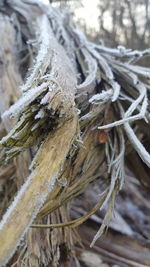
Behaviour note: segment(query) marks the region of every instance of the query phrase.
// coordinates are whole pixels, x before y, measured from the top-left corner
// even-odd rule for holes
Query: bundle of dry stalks
[[[140,51],[135,51],[121,47],[113,49],[89,42],[83,34],[75,28],[67,14],[33,0],[16,0],[10,1],[2,1],[0,8],[0,26],[1,46],[0,50],[1,62],[1,92],[0,109],[2,118],[0,132],[2,138],[0,142],[1,164],[0,176],[2,183],[1,197],[2,201],[1,217],[6,210],[0,224],[0,264],[5,265],[14,256],[11,263],[17,266],[57,266],[64,261],[68,261],[67,253],[72,250],[72,258],[76,258],[72,249],[76,240],[75,233],[70,229],[82,223],[98,210],[108,205],[103,222],[92,242],[91,247],[107,228],[112,218],[116,196],[124,184],[124,179],[131,173],[135,175],[146,188],[150,188],[148,169],[150,165],[150,155],[148,151],[150,112],[149,98],[150,82],[150,69],[139,66],[137,62],[142,58],[150,55],[150,50]],[[103,183],[103,192],[98,198],[97,204],[86,215],[74,220],[70,220],[68,203],[75,197],[82,193],[95,179],[97,184]],[[134,158],[129,157],[133,150],[138,160],[138,170],[136,172]],[[43,227],[49,230],[38,229]]]

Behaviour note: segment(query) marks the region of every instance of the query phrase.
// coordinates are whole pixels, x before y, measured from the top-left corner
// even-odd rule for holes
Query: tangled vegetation
[[[30,242],[34,236],[34,228],[56,228],[75,227],[89,218],[97,209],[102,208],[108,204],[106,213],[102,225],[91,243],[92,247],[95,242],[109,226],[113,213],[116,196],[123,186],[127,173],[132,172],[134,175],[134,158],[128,163],[131,151],[135,150],[139,158],[139,167],[142,171],[135,175],[146,188],[150,189],[150,183],[146,173],[150,165],[150,155],[146,146],[149,137],[150,107],[149,102],[150,80],[150,69],[138,65],[139,60],[150,55],[150,50],[134,51],[121,46],[114,49],[90,42],[83,33],[76,29],[67,13],[63,12],[35,1],[23,1],[13,0],[4,2],[0,9],[0,19],[4,21],[1,31],[6,32],[9,28],[11,46],[12,60],[15,67],[15,76],[18,81],[17,88],[20,97],[17,101],[13,87],[4,77],[4,87],[8,98],[14,96],[14,103],[9,109],[7,102],[1,109],[3,126],[8,133],[0,140],[1,152],[1,170],[13,168],[14,157],[17,158],[19,165],[28,158],[28,163],[25,168],[30,170],[27,178],[22,177],[18,185],[18,192],[4,215],[0,225],[0,265],[6,264],[15,252],[25,234],[30,234]],[[82,193],[94,180],[98,183],[103,182],[104,189],[97,203],[89,213],[78,219],[70,220],[68,213],[68,203],[75,197]],[[15,263],[21,265],[21,259],[28,264],[30,256],[28,242],[25,243]],[[53,211],[60,212],[59,220],[46,219]],[[72,246],[74,238],[64,232],[66,242]],[[8,35],[2,41],[1,47],[4,47]],[[48,265],[51,255],[45,255]],[[55,246],[59,245],[52,241],[51,247]],[[5,48],[3,52],[7,59],[7,52]],[[2,101],[6,101],[1,90]],[[18,83],[24,83],[19,89]],[[57,262],[61,258],[57,254]],[[7,208],[2,208],[2,213]],[[53,262],[54,267],[58,264]],[[27,232],[31,226],[30,233]]]

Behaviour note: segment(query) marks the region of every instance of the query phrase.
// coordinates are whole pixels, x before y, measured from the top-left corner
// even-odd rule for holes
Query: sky
[[[80,7],[76,7],[75,18],[75,20],[81,19],[85,20],[87,27],[91,28],[95,28],[93,29],[98,30],[98,18],[99,12],[97,8],[97,7],[99,0],[82,0],[82,6]],[[42,0],[43,2],[47,3],[50,1],[46,0]]]
[[[91,28],[95,28],[95,30],[98,30],[98,20],[99,12],[97,8],[97,7],[99,0],[82,0],[83,6],[77,9],[76,10],[76,14],[75,14],[77,19],[81,18],[81,19],[83,18],[86,22],[87,26]]]

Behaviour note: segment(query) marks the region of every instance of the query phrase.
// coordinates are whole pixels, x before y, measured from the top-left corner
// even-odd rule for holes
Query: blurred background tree
[[[103,0],[91,1],[87,0],[71,1],[56,1],[54,0],[52,1],[62,6],[64,4],[70,6],[74,15],[74,18],[80,28],[91,38],[95,41],[99,42],[103,42],[107,45],[113,47],[119,45],[123,45],[129,48],[135,49],[139,49],[139,50],[148,48],[150,43],[150,1],[148,0]],[[91,24],[91,19],[93,19],[90,14],[86,14],[88,6],[93,6],[94,11],[96,8],[97,10],[94,15],[95,17],[95,25]]]
[[[150,37],[150,0],[132,0],[134,1],[126,0],[108,0],[104,1],[100,0],[98,6],[100,15],[99,16],[99,31],[101,36],[105,41],[113,46],[120,44],[124,45],[127,47],[135,49],[144,49],[149,47]],[[109,25],[107,24],[109,20]]]

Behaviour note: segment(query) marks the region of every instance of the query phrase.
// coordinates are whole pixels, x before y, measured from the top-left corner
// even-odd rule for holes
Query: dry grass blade
[[[57,224],[46,225],[38,224],[32,224],[31,227],[34,228],[55,228],[66,227],[70,226],[68,227],[73,227],[73,228],[78,226],[84,222],[94,214],[97,210],[97,209],[101,208],[101,207],[103,204],[106,198],[107,194],[107,189],[102,195],[99,200],[97,204],[93,207],[91,211],[89,211],[86,215],[79,218],[75,220],[70,221],[65,223]]]

